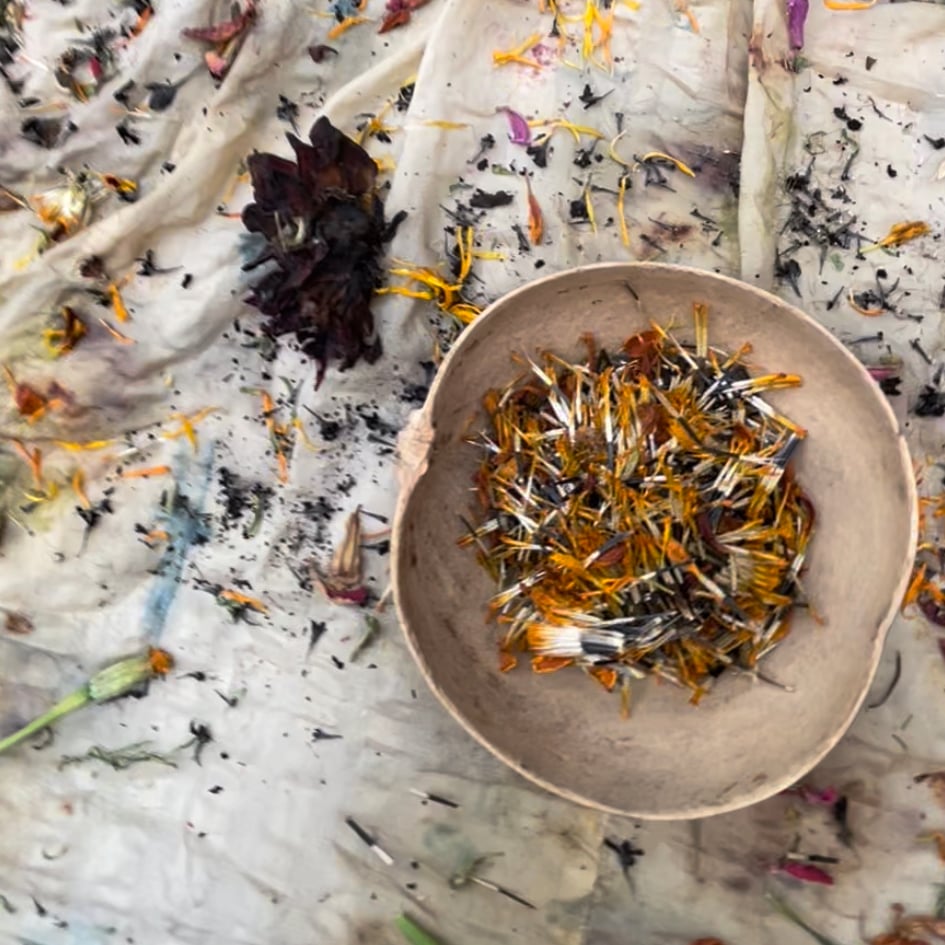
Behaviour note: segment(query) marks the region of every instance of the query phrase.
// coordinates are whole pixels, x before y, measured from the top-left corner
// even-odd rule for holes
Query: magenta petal
[[[531,130],[526,119],[518,113],[507,107],[500,107],[498,110],[505,113],[508,119],[510,128],[509,139],[513,144],[525,146],[531,144]]]
[[[340,589],[328,587],[327,592],[330,599],[339,603],[360,606],[364,605],[368,599],[369,593],[367,587],[359,587],[348,589]]]
[[[790,46],[792,50],[799,51],[804,46],[804,29],[809,9],[809,0],[786,0],[787,18],[788,29]]]
[[[791,861],[784,861],[778,866],[777,871],[802,881],[830,886],[834,885],[834,878],[824,870],[813,864]]]

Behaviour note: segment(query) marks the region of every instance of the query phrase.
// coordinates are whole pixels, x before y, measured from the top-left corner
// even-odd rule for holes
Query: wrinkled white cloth
[[[385,179],[387,212],[409,211],[390,251],[393,257],[442,268],[448,209],[478,188],[515,194],[477,225],[478,248],[505,258],[476,260],[468,295],[482,305],[537,275],[601,259],[655,259],[712,268],[779,291],[849,340],[879,328],[906,366],[905,394],[894,400],[921,459],[941,450],[941,423],[907,418],[906,408],[931,370],[908,345],[916,337],[934,359],[941,348],[940,157],[921,136],[943,136],[941,57],[945,9],[912,3],[839,14],[813,4],[799,71],[790,71],[782,7],[770,0],[686,4],[655,0],[616,5],[611,70],[581,65],[580,49],[549,36],[553,18],[525,0],[430,0],[403,29],[377,34],[385,3],[368,0],[361,22],[329,42],[330,3],[260,0],[260,15],[226,80],[216,89],[200,63],[203,47],[179,31],[227,17],[227,4],[198,0],[157,0],[153,21],[119,53],[119,74],[85,104],[67,98],[48,70],[84,25],[107,25],[120,8],[85,0],[70,5],[35,1],[25,22],[20,96],[1,88],[0,185],[30,196],[62,184],[61,167],[137,178],[142,196],[132,205],[106,196],[86,229],[36,258],[29,211],[0,213],[0,358],[18,380],[45,391],[54,377],[76,401],[28,425],[7,399],[0,408],[0,481],[9,518],[0,552],[0,606],[32,619],[32,634],[0,633],[0,733],[17,727],[113,659],[151,642],[169,649],[178,668],[143,698],[89,709],[58,724],[53,744],[0,756],[0,932],[10,942],[161,945],[172,943],[398,943],[391,917],[405,909],[446,945],[548,942],[563,945],[684,945],[704,935],[735,945],[794,945],[808,940],[763,898],[769,883],[817,928],[847,942],[885,928],[889,902],[930,912],[942,867],[915,835],[945,819],[914,773],[937,768],[945,750],[938,724],[943,668],[933,637],[921,621],[897,622],[875,688],[882,694],[900,652],[903,678],[884,707],[865,711],[810,781],[848,794],[854,847],[840,845],[828,813],[785,797],[698,824],[641,825],[574,807],[523,782],[468,738],[425,689],[389,612],[375,641],[352,657],[366,629],[362,611],[335,606],[299,585],[311,559],[326,563],[355,507],[389,518],[396,495],[393,440],[427,381],[439,317],[428,304],[388,295],[374,305],[385,357],[314,384],[315,368],[287,342],[270,364],[257,351],[259,315],[244,304],[246,239],[236,213],[250,197],[237,172],[252,149],[288,154],[279,95],[297,103],[303,133],[321,112],[349,135],[415,79],[409,111],[386,110],[391,143],[368,139],[371,155],[396,167]],[[799,250],[801,299],[772,275],[785,239],[783,177],[807,166],[809,135],[825,132],[815,172],[832,181],[842,163],[836,107],[864,121],[847,193],[875,240],[902,219],[927,219],[935,235],[903,247],[898,258],[844,252],[820,269],[816,250]],[[76,263],[96,253],[118,279],[148,250],[171,273],[132,277],[121,289],[132,320],[120,325],[84,291]],[[543,170],[507,138],[506,106],[534,120],[566,119],[602,134],[586,168],[572,163],[594,138],[557,129]],[[142,143],[126,145],[114,130],[123,113],[112,94],[125,82],[176,81],[193,71],[170,110],[130,120]],[[615,198],[623,168],[607,154],[614,144],[624,161],[656,149],[697,168],[695,179],[667,170],[669,189],[647,186],[637,170],[626,201],[629,247],[622,244]],[[925,320],[867,319],[830,301],[839,287],[866,289],[884,264],[908,293],[901,309]],[[833,888],[780,883],[765,871],[800,836],[801,850],[840,857]],[[272,395],[282,423],[296,410],[313,446],[296,437],[286,485],[279,485],[259,391]],[[60,360],[43,353],[40,337],[64,302],[89,315],[90,335]],[[117,770],[93,760],[60,767],[60,758],[143,742],[174,760]],[[43,115],[67,113],[79,128],[52,152],[39,149],[16,132],[37,107]],[[254,514],[227,515],[222,469],[246,492],[259,483],[273,491],[257,533],[245,538]],[[446,879],[464,863],[493,854],[482,874],[536,905],[534,911],[475,884],[451,889]],[[41,451],[58,499],[31,504],[29,471],[11,440]],[[112,509],[87,536],[68,482],[80,467],[91,502],[110,495]],[[543,243],[522,254],[512,225],[527,226],[526,168],[546,222]],[[234,624],[211,590],[233,588],[263,601],[268,612]],[[541,68],[493,65],[492,52],[517,46],[539,32]],[[624,877],[604,838],[632,839],[645,853]],[[383,545],[365,553],[370,585],[380,598],[388,583]],[[208,725],[214,737],[197,764],[186,744],[192,720]],[[579,41],[584,0],[558,0],[566,29]],[[386,867],[344,822],[352,816],[395,861]],[[597,227],[571,219],[571,203],[589,192]],[[118,469],[166,465],[170,476],[121,479]],[[192,445],[173,416],[205,411]],[[57,441],[112,440],[103,450],[72,453]],[[484,171],[471,162],[487,133],[497,140]],[[411,788],[451,798],[460,808],[420,802]],[[120,345],[97,323],[104,316],[135,342]],[[338,51],[315,64],[306,47],[327,41]],[[585,84],[608,98],[585,111],[579,97]],[[150,530],[165,530],[171,541],[142,541]]]

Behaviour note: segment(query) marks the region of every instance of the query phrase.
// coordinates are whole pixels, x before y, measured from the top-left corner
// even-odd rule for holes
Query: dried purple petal
[[[791,50],[798,51],[804,47],[804,29],[809,9],[809,0],[786,0],[788,31]]]
[[[510,128],[509,139],[513,144],[527,146],[531,143],[531,130],[527,121],[524,117],[510,108],[502,106],[497,110],[505,113],[508,119]]]
[[[291,135],[287,136],[297,160],[257,152],[247,159],[256,200],[243,210],[244,227],[265,237],[266,243],[259,255],[244,266],[245,271],[271,261],[277,265],[254,284],[248,302],[269,317],[266,329],[273,337],[295,333],[304,352],[318,363],[317,385],[321,383],[329,359],[340,359],[342,371],[362,358],[372,364],[381,354],[381,343],[376,335],[370,305],[381,276],[378,258],[388,233],[382,204],[375,191],[377,168],[370,156],[323,117],[310,129],[310,145]]]

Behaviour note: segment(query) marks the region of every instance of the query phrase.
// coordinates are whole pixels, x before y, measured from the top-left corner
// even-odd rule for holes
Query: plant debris
[[[316,386],[321,385],[329,359],[339,359],[342,371],[362,359],[371,364],[381,356],[381,342],[374,330],[371,301],[382,276],[378,259],[385,241],[393,236],[385,222],[383,205],[375,190],[377,167],[371,156],[322,117],[311,128],[309,145],[292,135],[287,136],[297,161],[265,153],[252,153],[247,161],[256,200],[244,209],[242,217],[246,230],[263,235],[267,243],[257,257],[242,267],[247,271],[273,261],[277,266],[254,284],[248,302],[269,317],[265,330],[273,337],[294,333],[303,352],[318,363]]]
[[[13,611],[5,611],[4,616],[4,628],[5,632],[16,635],[27,635],[33,632],[35,628],[29,617],[24,614]]]
[[[629,871],[637,862],[639,858],[645,855],[645,851],[639,848],[631,841],[626,839],[620,840],[605,836],[603,844],[616,855],[620,869],[627,878]]]
[[[359,606],[363,606],[368,600],[370,590],[364,585],[361,542],[362,534],[359,507],[350,515],[346,524],[344,539],[337,548],[326,573],[321,571],[316,563],[311,564],[310,573],[313,580],[321,589],[328,599],[337,603]]]
[[[386,11],[378,31],[380,33],[384,33],[408,24],[411,19],[413,12],[427,4],[430,0],[387,0]]]
[[[619,683],[624,713],[629,713],[630,681],[653,674],[690,690],[694,704],[725,669],[757,676],[757,663],[788,635],[794,601],[804,602],[799,580],[814,522],[814,510],[789,467],[806,431],[776,412],[762,397],[765,391],[798,386],[801,378],[781,373],[751,377],[741,362],[745,348],[731,355],[709,347],[707,307],[694,304],[695,346],[684,346],[659,325],[628,340],[620,352],[599,351],[589,337],[587,362],[573,365],[547,352],[541,365],[522,357],[527,374],[505,390],[487,392],[483,401],[490,429],[472,441],[485,453],[474,482],[485,517],[459,543],[479,548],[479,560],[499,586],[489,608],[505,629],[500,647],[503,669],[513,668],[516,651],[530,653],[533,671],[546,674],[576,664],[611,692]]]
[[[499,191],[492,193],[487,192],[477,188],[469,199],[469,206],[475,209],[490,209],[510,205],[514,200],[514,195],[505,191]]]
[[[210,45],[212,48],[205,52],[204,61],[212,77],[220,82],[226,76],[242,46],[245,36],[257,17],[256,0],[246,0],[242,9],[235,3],[232,18],[206,27],[190,27],[180,31],[183,37]]]
[[[338,50],[326,44],[313,44],[308,47],[307,51],[312,61],[318,64],[323,63],[330,56],[338,56]]]

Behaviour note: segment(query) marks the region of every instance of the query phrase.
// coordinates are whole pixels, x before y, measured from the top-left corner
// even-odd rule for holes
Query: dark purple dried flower
[[[247,159],[256,201],[246,206],[241,217],[247,230],[264,235],[267,244],[259,256],[243,267],[246,271],[271,261],[278,265],[255,284],[248,302],[270,317],[266,329],[273,337],[295,333],[304,352],[318,363],[317,386],[321,383],[329,359],[339,359],[342,371],[363,358],[371,364],[381,355],[381,342],[375,333],[370,304],[382,273],[378,261],[384,242],[392,235],[385,224],[383,204],[375,193],[377,166],[367,152],[321,117],[311,129],[309,145],[290,134],[287,138],[295,153],[296,162],[272,154],[255,153]]]

